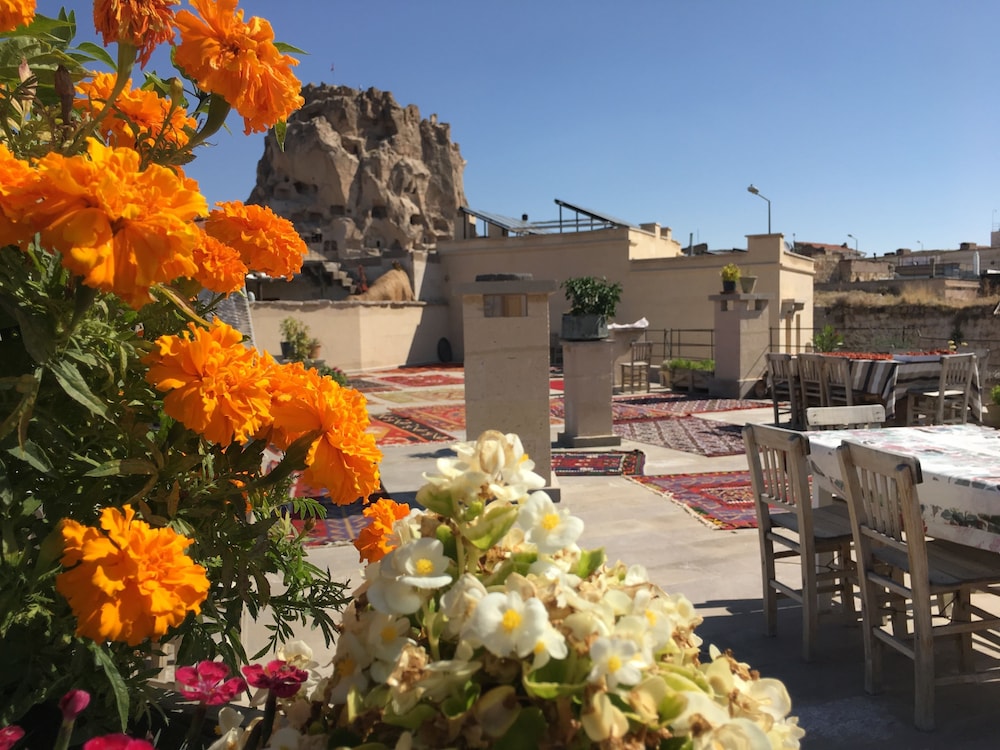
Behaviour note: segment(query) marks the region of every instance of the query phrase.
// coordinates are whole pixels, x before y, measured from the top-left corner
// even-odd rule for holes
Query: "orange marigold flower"
[[[275,45],[272,27],[265,19],[254,17],[244,24],[242,10],[236,11],[237,0],[191,0],[191,4],[200,14],[201,18],[186,10],[177,13],[176,24],[182,39],[175,52],[175,61],[202,89],[222,96],[244,118],[245,134],[265,131],[304,104],[300,82],[290,70],[299,61],[281,53]]]
[[[34,19],[36,7],[36,0],[0,0],[0,32],[12,31],[20,26],[27,25]]]
[[[38,230],[31,222],[25,221],[25,215],[37,203],[40,196],[38,185],[38,173],[25,161],[18,159],[12,154],[4,143],[0,142],[0,247],[11,244],[20,244],[29,240]]]
[[[299,363],[275,364],[271,364],[273,433],[272,438],[279,450],[284,450],[299,437],[315,431],[320,433],[307,454],[303,481],[313,486],[325,487],[336,504],[348,504],[362,497],[366,498],[379,488],[378,464],[382,456],[376,445],[374,436],[366,432],[369,422],[364,395],[353,389],[343,388],[331,379]]]
[[[173,12],[170,7],[178,4],[178,0],[95,0],[93,13],[95,28],[102,36],[105,47],[114,42],[125,42],[137,48],[139,62],[144,68],[156,46],[173,39]]]
[[[149,287],[181,277],[192,277],[197,270],[192,255],[201,235],[192,220],[208,211],[204,197],[191,187],[194,183],[155,163],[141,172],[139,154],[132,149],[107,147],[95,139],[89,139],[87,155],[67,157],[51,152],[38,162],[43,200],[28,210],[29,218],[40,227],[44,244],[61,252],[63,265],[83,278],[84,284],[117,294],[137,310],[151,299]]]
[[[205,224],[205,232],[238,251],[244,263],[250,270],[263,272],[273,276],[283,276],[290,280],[301,268],[302,261],[307,252],[307,247],[289,220],[277,216],[270,208],[233,201],[216,204],[218,208],[211,211]]]
[[[135,148],[139,146],[146,148],[163,144],[182,149],[190,140],[187,129],[197,130],[197,122],[181,107],[172,107],[171,101],[160,96],[154,91],[131,88],[132,82],[130,78],[126,88],[113,103],[113,111],[100,122],[100,134],[112,146]],[[116,77],[109,73],[96,73],[92,80],[78,83],[75,90],[83,97],[75,102],[76,108],[95,117],[103,111],[113,90]]]
[[[267,369],[262,366],[257,351],[243,346],[241,333],[217,318],[209,330],[190,323],[187,331],[177,335],[164,335],[156,340],[154,350],[141,359],[150,368],[146,378],[157,390],[168,393],[163,399],[166,414],[213,442],[227,447],[234,439],[245,444],[263,427],[269,424],[271,399]]]
[[[397,540],[393,535],[393,526],[396,521],[407,516],[410,511],[410,506],[404,503],[399,503],[387,498],[383,498],[364,508],[363,513],[370,521],[360,532],[354,543],[359,552],[360,561],[374,562],[379,560],[398,545]]]
[[[194,258],[197,268],[194,279],[207,289],[220,294],[229,294],[243,288],[248,270],[242,261],[238,251],[203,232],[201,242],[195,247]]]
[[[100,530],[66,518],[60,526],[64,547],[61,563],[67,569],[56,577],[56,588],[68,601],[77,619],[77,634],[99,642],[109,640],[120,641],[134,647],[149,638],[160,638],[182,623],[189,612],[199,613],[201,604],[206,599],[209,583],[205,570],[184,553],[192,541],[169,528],[154,529],[144,521],[136,520],[134,510],[128,504],[121,510],[111,507],[101,511]]]

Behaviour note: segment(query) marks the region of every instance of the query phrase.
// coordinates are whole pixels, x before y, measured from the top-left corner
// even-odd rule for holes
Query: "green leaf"
[[[606,556],[603,548],[599,548],[594,550],[583,551],[581,554],[574,572],[574,574],[583,579],[587,578],[591,575],[605,562]]]
[[[526,706],[519,713],[514,723],[504,736],[498,739],[493,745],[494,750],[521,750],[522,748],[539,747],[540,741],[546,730],[547,725],[544,715],[538,706]]]
[[[588,683],[586,678],[590,668],[590,660],[579,657],[571,650],[566,658],[557,660],[553,659],[537,670],[524,675],[523,684],[529,695],[546,700],[550,700],[563,696],[581,695]]]
[[[274,41],[273,44],[282,54],[296,54],[307,55],[308,53],[288,43]]]
[[[157,467],[146,459],[136,458],[109,461],[87,472],[84,476],[95,477],[125,475],[154,475],[158,473]]]
[[[76,366],[67,360],[56,360],[49,363],[49,368],[67,395],[85,407],[95,415],[108,419],[107,404],[95,395]]]
[[[486,550],[498,543],[514,524],[517,519],[518,511],[517,507],[502,503],[494,503],[487,506],[486,511],[473,522],[461,525],[461,532],[471,543],[481,550]]]
[[[17,446],[7,449],[9,453],[14,456],[29,463],[34,468],[46,474],[50,474],[53,470],[53,465],[45,451],[40,446],[29,440],[24,442],[22,446]]]
[[[103,670],[113,691],[121,731],[125,732],[129,710],[129,695],[125,681],[112,657],[102,645],[92,642],[88,642],[88,647],[93,654],[97,663]]]
[[[82,42],[76,46],[81,51],[86,53],[94,59],[107,65],[113,71],[117,71],[117,65],[115,60],[107,52],[104,48],[91,42]]]
[[[283,120],[276,122],[273,127],[277,144],[279,148],[279,150],[284,151],[284,145],[287,129],[287,122]]]
[[[401,715],[392,712],[391,705],[386,707],[384,715],[384,719],[388,724],[405,728],[411,730],[416,730],[426,723],[431,721],[438,713],[437,709],[429,705],[423,704],[419,704],[406,713]]]

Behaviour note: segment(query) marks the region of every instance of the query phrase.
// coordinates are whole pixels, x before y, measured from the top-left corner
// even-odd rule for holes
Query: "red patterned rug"
[[[308,528],[302,543],[306,546],[318,546],[351,543],[370,520],[363,515],[365,505],[360,501],[344,506],[334,505],[328,498],[318,497],[314,498],[322,504],[326,514],[326,518],[306,518],[296,517],[294,513],[291,522],[297,533],[301,534]]]
[[[612,418],[614,422],[684,416],[700,413],[738,410],[771,406],[770,402],[752,400],[720,398],[708,399],[693,399],[677,394],[631,397],[633,396],[614,396],[612,403]],[[564,419],[564,399],[552,401],[551,415],[560,419]]]
[[[430,442],[447,442],[454,441],[455,437],[427,425],[415,421],[399,414],[390,411],[371,418],[367,432],[374,434],[378,445],[399,445]]]
[[[684,452],[710,457],[743,454],[742,425],[727,423],[690,416],[617,422],[613,424],[613,432],[631,441],[649,443]]]
[[[692,474],[633,476],[628,479],[666,497],[684,508],[705,524],[720,530],[756,528],[757,524],[749,473],[745,471]]]
[[[575,452],[552,452],[552,471],[557,475],[564,476],[625,475],[642,474],[645,458],[645,454],[638,450],[632,451],[613,451],[597,453]]]
[[[392,409],[390,413],[424,426],[430,429],[456,432],[465,430],[465,408],[464,403],[450,403],[417,407],[410,407],[403,409]]]

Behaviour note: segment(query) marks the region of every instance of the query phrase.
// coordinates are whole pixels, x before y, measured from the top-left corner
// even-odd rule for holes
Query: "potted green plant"
[[[990,404],[983,406],[983,416],[982,420],[983,424],[996,428],[1000,428],[1000,383],[992,387],[990,391]]]
[[[607,321],[615,315],[622,291],[622,285],[617,282],[609,282],[606,277],[585,276],[569,278],[561,285],[571,306],[569,312],[562,316],[562,338],[566,340],[597,340],[607,338],[608,334]]]
[[[738,265],[734,263],[727,263],[722,268],[720,274],[722,279],[723,289],[723,293],[735,293],[736,289],[736,283],[741,279],[741,271]]]
[[[285,317],[280,324],[280,331],[282,336],[281,345],[281,350],[283,358],[288,361],[304,362],[318,357],[320,344],[319,340],[311,336],[309,328],[304,322],[294,317]]]
[[[683,390],[691,392],[698,391],[707,392],[709,388],[709,381],[714,375],[714,359],[703,359],[673,358],[665,361],[661,364],[661,384],[675,391]]]

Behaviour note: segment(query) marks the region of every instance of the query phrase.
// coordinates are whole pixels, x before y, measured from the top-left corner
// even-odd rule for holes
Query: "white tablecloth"
[[[928,535],[1000,553],[1000,431],[977,424],[919,427],[904,427],[877,429],[814,431],[807,432],[815,481],[838,494],[844,494],[839,465],[834,451],[845,439],[891,452],[915,456],[920,461],[923,482],[916,488]]]

